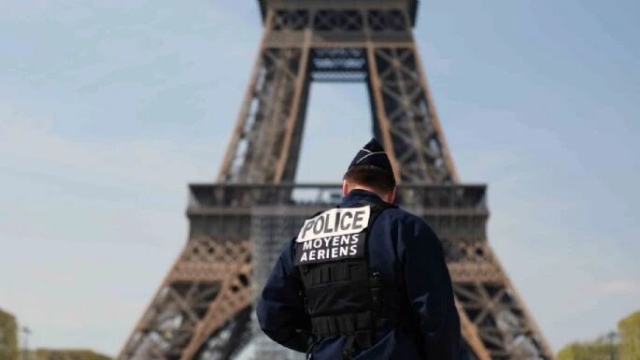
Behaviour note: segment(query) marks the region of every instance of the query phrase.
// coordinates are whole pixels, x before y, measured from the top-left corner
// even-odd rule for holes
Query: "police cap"
[[[356,155],[349,166],[349,170],[355,166],[364,165],[368,165],[376,167],[389,172],[394,173],[389,159],[380,143],[373,137]]]

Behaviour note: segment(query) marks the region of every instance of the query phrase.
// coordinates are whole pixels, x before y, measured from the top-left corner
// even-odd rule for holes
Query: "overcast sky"
[[[0,275],[0,307],[11,311],[34,331],[30,343],[36,346],[85,347],[116,355],[186,240],[188,224],[184,216],[188,183],[214,180],[247,84],[261,30],[255,1],[96,1],[91,5],[73,1],[0,0]],[[463,5],[445,1],[421,1],[416,37],[445,133],[462,181],[488,183],[490,209],[489,240],[555,351],[571,340],[592,338],[614,328],[619,318],[640,307],[639,213],[640,153],[640,44],[637,40],[640,2],[583,0],[493,1],[469,0]],[[356,149],[369,140],[371,124],[365,85],[317,85],[312,88],[298,179],[305,182],[338,180]]]

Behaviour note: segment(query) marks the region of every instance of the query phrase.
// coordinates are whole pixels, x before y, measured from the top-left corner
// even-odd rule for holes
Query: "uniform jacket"
[[[405,304],[419,321],[418,341],[414,341],[402,328],[388,325],[379,331],[376,342],[372,347],[357,353],[353,360],[375,360],[388,359],[409,360],[448,360],[459,359],[461,337],[459,317],[455,306],[450,275],[445,262],[442,246],[438,238],[428,225],[420,218],[399,208],[390,208],[381,213],[370,229],[369,242],[370,267],[380,273],[384,283],[397,299],[401,298],[400,294],[405,293]],[[299,294],[302,284],[298,271],[294,266],[294,239],[287,245],[276,263],[258,300],[256,313],[261,328],[271,339],[288,348],[305,353],[312,342],[309,337],[310,321],[305,312],[303,301]],[[315,345],[312,360],[341,360],[345,336],[333,336],[322,340]],[[347,207],[363,201],[378,203],[383,202],[377,195],[363,190],[354,190],[342,199],[341,206]],[[418,346],[422,347],[426,359],[418,351]]]

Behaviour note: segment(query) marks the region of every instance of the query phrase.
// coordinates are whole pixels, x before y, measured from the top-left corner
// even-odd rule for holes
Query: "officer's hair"
[[[396,186],[396,182],[393,173],[384,170],[378,167],[370,165],[356,165],[347,171],[344,176],[344,180],[350,183],[365,186],[372,189],[377,193],[386,194],[392,191]]]

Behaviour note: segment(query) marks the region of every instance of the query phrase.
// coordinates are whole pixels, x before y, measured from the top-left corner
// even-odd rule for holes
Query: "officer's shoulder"
[[[427,223],[423,218],[408,211],[398,206],[387,209],[385,212],[388,219],[399,226],[408,227],[412,227],[429,233],[433,233],[433,230]]]
[[[422,223],[426,224],[426,222],[420,217],[398,206],[393,207],[389,208],[385,211],[386,215],[398,221],[410,223]]]

